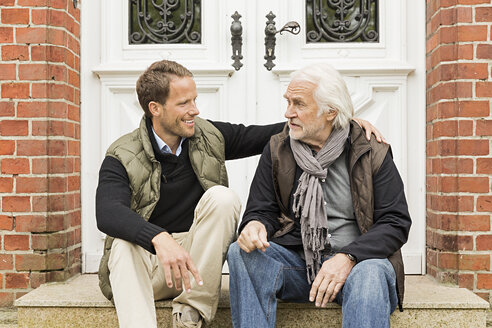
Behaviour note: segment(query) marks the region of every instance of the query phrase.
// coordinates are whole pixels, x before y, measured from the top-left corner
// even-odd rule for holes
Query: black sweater
[[[353,242],[343,248],[339,252],[353,254],[359,261],[372,258],[387,258],[400,248],[407,240],[411,222],[404,191],[403,183],[392,158],[391,152],[388,151],[383,163],[373,178],[374,206],[374,224],[368,232],[360,236]],[[275,194],[273,180],[271,154],[269,145],[267,145],[263,152],[252,183],[244,216],[239,228],[239,232],[252,220],[260,221],[265,225],[269,239],[288,248],[297,249],[302,249],[302,243],[299,219],[294,219],[294,229],[287,234],[277,238],[272,238],[275,232],[282,227],[278,219],[280,213]],[[297,189],[298,179],[303,172],[296,164],[296,175],[289,202],[289,218],[295,217],[292,210],[293,194]]]
[[[158,148],[153,134],[150,128],[150,122],[148,118],[147,125],[148,133],[156,158],[161,164],[162,169],[160,198],[148,222],[143,220],[138,214],[130,209],[131,189],[130,191],[128,176],[124,167],[118,160],[112,157],[106,157],[103,162],[99,174],[99,182],[96,194],[96,217],[98,228],[108,235],[135,243],[155,254],[151,239],[160,232],[167,231],[171,233],[188,231],[193,221],[194,210],[204,191],[194,173],[188,155],[188,140],[183,141],[181,154],[177,156],[172,154],[162,154]],[[225,152],[226,160],[237,159],[259,154],[272,135],[278,133],[282,130],[284,123],[261,126],[245,126],[241,124],[210,122],[221,132],[225,140]]]

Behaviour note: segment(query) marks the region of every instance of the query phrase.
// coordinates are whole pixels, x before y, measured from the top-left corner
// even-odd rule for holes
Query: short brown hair
[[[151,117],[151,116],[148,106],[151,101],[157,102],[163,105],[165,104],[169,95],[169,85],[172,80],[177,77],[191,77],[193,76],[191,72],[183,66],[176,62],[167,60],[164,60],[152,63],[146,70],[139,78],[136,85],[136,91],[138,96],[139,102],[147,117]]]

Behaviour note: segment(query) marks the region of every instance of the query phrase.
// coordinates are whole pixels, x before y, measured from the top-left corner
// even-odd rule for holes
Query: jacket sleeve
[[[116,159],[112,157],[106,157],[101,166],[99,174],[99,181],[96,193],[96,217],[98,229],[107,235],[134,243],[155,254],[155,250],[152,244],[153,237],[166,230],[145,220],[130,208],[131,193],[128,176],[126,171],[122,164]]]
[[[353,242],[341,249],[340,253],[349,253],[355,256],[358,262],[368,259],[377,258],[386,258],[390,256],[399,249],[406,243],[411,225],[411,221],[405,196],[403,183],[396,167],[392,159],[391,153],[388,152],[380,168],[373,178],[374,208],[373,224],[367,232],[359,237]]]
[[[276,199],[273,182],[272,171],[272,164],[269,143],[264,148],[254,178],[252,182],[245,212],[238,231],[241,232],[245,225],[251,221],[256,220],[264,224],[268,234],[268,239],[270,239],[277,230],[280,229],[280,223],[278,220],[280,210],[277,204]]]
[[[220,122],[210,121],[222,134],[225,140],[225,155],[227,160],[237,159],[261,154],[262,150],[269,141],[271,136],[281,132],[286,122],[267,125],[255,125],[245,126],[242,124],[235,124],[224,122]]]

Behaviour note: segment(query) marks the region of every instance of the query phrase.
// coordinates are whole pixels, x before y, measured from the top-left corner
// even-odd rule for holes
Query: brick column
[[[0,258],[0,306],[10,306],[14,300],[42,283],[64,280],[81,271],[80,157],[80,11],[75,9],[71,0],[0,0],[0,93],[0,195],[1,199],[0,216],[1,241]]]
[[[492,8],[490,0],[427,0],[427,54],[426,58],[427,76],[427,106],[426,110],[427,138],[427,273],[444,282],[449,282],[471,290],[488,301],[492,285],[491,263],[492,233],[491,229],[492,195],[491,189],[492,157],[491,145],[492,123],[490,98],[492,94],[491,64],[492,54]]]

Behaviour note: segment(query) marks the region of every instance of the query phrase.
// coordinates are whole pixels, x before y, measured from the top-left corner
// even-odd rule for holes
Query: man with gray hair
[[[317,307],[325,307],[328,302],[335,301],[342,306],[343,327],[390,327],[389,316],[399,304],[400,310],[403,301],[404,271],[400,249],[407,239],[411,223],[401,178],[393,161],[390,146],[365,138],[362,130],[353,120],[353,106],[345,83],[338,72],[326,64],[316,64],[295,72],[284,96],[288,104],[285,116],[288,120],[283,132],[273,136],[263,152],[252,184],[246,210],[239,229],[240,235],[237,242],[231,245],[228,252],[231,308],[234,327],[276,327],[276,298],[301,302],[314,302]]]

